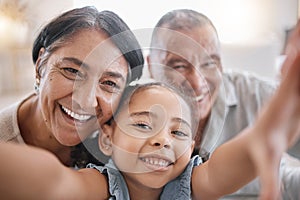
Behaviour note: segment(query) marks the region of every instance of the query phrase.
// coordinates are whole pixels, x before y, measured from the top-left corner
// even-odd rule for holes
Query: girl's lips
[[[148,155],[150,156],[141,157],[140,160],[145,163],[146,167],[150,169],[152,171],[166,171],[169,166],[175,163],[170,160],[170,159],[164,157],[152,155]]]

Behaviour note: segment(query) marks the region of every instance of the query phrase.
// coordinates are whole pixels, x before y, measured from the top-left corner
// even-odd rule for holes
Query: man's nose
[[[187,81],[186,83],[190,84],[190,88],[191,86],[192,88],[195,92],[200,91],[201,91],[201,87],[202,88],[206,85],[206,81],[204,75],[199,71],[201,70],[194,69],[193,71],[192,69],[192,73],[191,71],[188,76],[186,81]]]

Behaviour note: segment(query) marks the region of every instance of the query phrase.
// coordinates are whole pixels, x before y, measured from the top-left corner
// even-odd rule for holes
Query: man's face
[[[193,90],[196,96],[199,106],[201,118],[206,118],[209,116],[212,106],[216,99],[219,86],[221,82],[221,72],[222,68],[220,60],[220,50],[218,38],[213,28],[209,26],[203,26],[188,30],[183,30],[175,31],[168,29],[159,30],[157,37],[157,42],[151,48],[151,52],[148,58],[149,69],[152,78],[160,80],[167,79],[177,84],[185,87],[189,90]]]

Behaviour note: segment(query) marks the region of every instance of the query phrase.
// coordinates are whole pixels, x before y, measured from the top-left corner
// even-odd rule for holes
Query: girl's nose
[[[171,146],[171,139],[169,135],[166,131],[167,130],[162,130],[162,131],[151,138],[150,141],[151,145],[157,147],[164,148],[168,148],[168,150]]]

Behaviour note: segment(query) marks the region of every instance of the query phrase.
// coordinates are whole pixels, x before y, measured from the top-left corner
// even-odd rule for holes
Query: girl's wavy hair
[[[154,81],[152,82],[139,84],[131,85],[127,86],[123,93],[118,107],[112,119],[111,120],[116,117],[124,105],[128,105],[130,102],[132,96],[137,93],[152,87],[162,87],[167,89],[173,92],[183,99],[186,102],[190,109],[192,122],[191,122],[193,137],[194,137],[197,132],[198,128],[199,121],[197,103],[195,100],[195,94],[189,90],[185,90],[184,87],[176,85],[171,82],[166,81],[164,82],[160,82]]]

